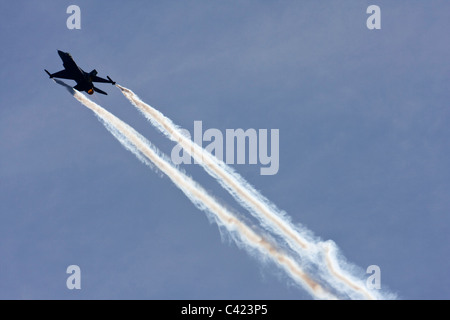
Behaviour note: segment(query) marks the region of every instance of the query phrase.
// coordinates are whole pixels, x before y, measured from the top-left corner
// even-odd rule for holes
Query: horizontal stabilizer
[[[78,91],[84,91],[84,87],[82,85],[78,84],[72,88],[76,89]]]
[[[94,86],[93,88],[95,92],[102,94],[107,95],[107,93],[99,89]]]

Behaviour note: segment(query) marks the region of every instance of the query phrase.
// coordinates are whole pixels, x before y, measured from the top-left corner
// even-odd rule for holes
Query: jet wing
[[[65,69],[58,72],[51,74],[49,74],[51,78],[58,78],[65,79],[74,80],[74,78],[71,72],[70,72]]]
[[[95,75],[91,77],[92,82],[109,83],[115,84],[115,82],[113,82],[108,76],[108,80],[97,76]]]

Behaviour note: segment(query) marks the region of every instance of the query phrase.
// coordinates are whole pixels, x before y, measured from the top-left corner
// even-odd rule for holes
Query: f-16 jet
[[[79,67],[77,65],[70,54],[62,51],[58,50],[58,53],[62,60],[65,69],[58,72],[52,74],[46,70],[44,71],[52,78],[57,78],[73,80],[77,83],[73,88],[79,91],[86,91],[90,95],[92,95],[94,91],[102,94],[107,95],[107,93],[97,88],[93,84],[93,82],[108,83],[115,85],[115,81],[114,83],[108,75],[106,79],[97,76],[97,72],[95,69],[88,73],[84,71]]]

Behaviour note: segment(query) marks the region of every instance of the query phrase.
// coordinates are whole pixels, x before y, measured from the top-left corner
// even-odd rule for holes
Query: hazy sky
[[[313,231],[318,238],[334,240],[348,261],[365,270],[371,264],[381,268],[381,285],[404,299],[450,299],[450,168],[449,117],[450,43],[448,39],[450,3],[446,1],[197,1],[3,1],[0,5],[1,26],[0,154],[0,298],[5,299],[308,299],[312,298],[271,264],[260,262],[230,241],[165,177],[149,169],[123,148],[91,113],[45,75],[44,68],[55,73],[63,68],[56,50],[68,51],[86,72],[94,69],[132,90],[192,134],[195,120],[202,121],[203,129],[216,128],[225,134],[226,129],[280,129],[279,171],[275,175],[261,176],[261,164],[233,165],[240,174],[298,223]],[[169,156],[174,144],[153,128],[130,104],[118,89],[108,84],[97,85],[109,95],[93,95],[93,100],[138,130]],[[236,211],[247,214],[224,190],[195,164],[182,167],[211,193]],[[81,290],[66,289],[66,268],[73,263],[81,268]],[[368,30],[366,8],[373,3],[381,7],[381,30]],[[68,30],[66,7],[74,4],[81,8],[81,30]]]

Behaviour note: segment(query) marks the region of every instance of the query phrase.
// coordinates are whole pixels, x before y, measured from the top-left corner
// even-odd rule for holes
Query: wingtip
[[[109,81],[110,81],[113,86],[114,84],[115,86],[116,82],[112,80],[108,75],[107,77]]]

